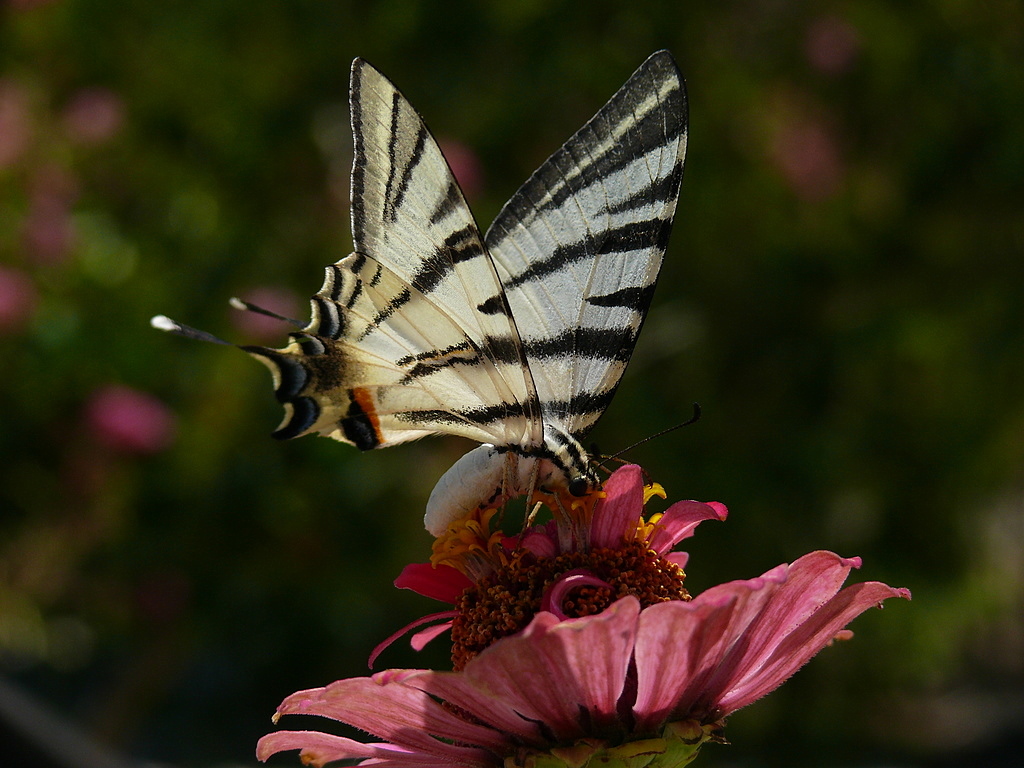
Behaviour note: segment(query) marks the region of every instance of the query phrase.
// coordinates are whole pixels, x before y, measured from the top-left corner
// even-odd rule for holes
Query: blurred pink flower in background
[[[78,180],[69,170],[53,164],[46,164],[34,170],[30,183],[28,212],[22,224],[22,238],[25,249],[36,261],[45,264],[56,264],[61,262],[69,255],[74,244],[75,233],[71,215],[71,208],[78,194]]]
[[[846,73],[851,69],[860,52],[860,37],[856,28],[846,20],[836,15],[827,15],[815,19],[807,28],[805,40],[805,54],[810,65],[824,74],[836,76]]]
[[[63,117],[67,134],[72,140],[85,144],[96,144],[101,143],[113,137],[121,127],[124,119],[124,108],[121,99],[111,90],[99,87],[82,88],[74,94],[65,108]]]
[[[31,118],[28,95],[19,83],[9,78],[0,78],[0,169],[11,165],[18,160],[27,147],[31,133]]]
[[[796,195],[808,201],[821,201],[837,193],[841,186],[844,175],[844,167],[837,141],[832,129],[823,119],[807,115],[793,115],[781,124],[774,135],[770,151],[773,163],[782,174]]]
[[[58,197],[49,196],[34,199],[22,226],[23,243],[27,251],[38,261],[42,263],[54,264],[62,262],[71,251],[75,235],[69,207],[66,201]]]
[[[18,331],[25,327],[31,319],[35,311],[38,300],[38,294],[34,283],[26,273],[18,269],[0,266],[0,334]]]
[[[151,454],[167,448],[173,441],[176,429],[176,422],[174,416],[165,404],[150,394],[120,385],[106,385],[94,391],[85,406],[85,418],[87,426],[99,442],[116,451],[132,454]]]
[[[304,323],[308,319],[310,312],[306,302],[300,299],[295,292],[284,288],[261,286],[242,292],[239,297],[255,305],[288,318],[292,318]],[[231,321],[234,326],[248,337],[263,342],[283,342],[285,334],[295,329],[283,321],[251,311],[236,311],[231,313]]]
[[[455,177],[465,196],[469,199],[477,198],[483,191],[484,185],[483,169],[478,157],[474,151],[464,143],[454,139],[439,139],[438,143]]]

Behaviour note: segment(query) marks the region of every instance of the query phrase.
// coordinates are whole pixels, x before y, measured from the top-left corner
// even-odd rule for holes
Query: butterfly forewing
[[[557,424],[578,439],[588,431],[608,404],[629,359],[652,296],[668,238],[680,186],[686,142],[686,99],[683,81],[670,54],[664,51],[652,55],[630,78],[610,101],[533,174],[501,211],[484,238],[497,267],[519,329],[547,423]]]
[[[497,372],[502,380],[493,384],[506,390],[503,400],[487,403],[506,413],[501,442],[522,446],[539,445],[544,437],[533,384],[518,333],[503,294],[498,275],[462,193],[441,152],[420,116],[389,80],[364,61],[357,59],[352,66],[351,104],[355,154],[352,177],[352,213],[355,251],[373,256],[445,312],[463,329],[488,367],[477,371],[460,360],[458,368],[474,387],[479,378]],[[382,310],[382,321],[403,312],[406,295],[401,293]],[[448,408],[472,411],[471,418],[483,417],[474,403],[448,402]]]

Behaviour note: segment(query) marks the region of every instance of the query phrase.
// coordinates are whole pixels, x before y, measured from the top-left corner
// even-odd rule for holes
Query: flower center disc
[[[630,595],[635,596],[644,608],[654,604],[674,600],[689,600],[690,596],[683,585],[685,574],[680,567],[660,556],[641,542],[633,541],[614,549],[604,548],[586,552],[571,552],[552,557],[539,558],[526,551],[519,551],[506,566],[467,589],[456,604],[457,615],[452,626],[452,660],[455,671],[462,670],[467,662],[498,639],[521,631],[542,608],[544,597],[566,573],[585,571],[610,586],[581,586],[570,591],[557,607],[567,618],[577,618],[600,613],[618,599]]]

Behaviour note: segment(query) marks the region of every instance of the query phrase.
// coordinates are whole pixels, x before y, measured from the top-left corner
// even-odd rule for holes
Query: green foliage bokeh
[[[347,68],[353,56],[365,56],[399,85],[439,137],[480,164],[470,202],[483,226],[539,163],[590,116],[650,52],[669,47],[687,79],[692,123],[678,218],[654,304],[623,386],[592,438],[608,453],[687,418],[696,400],[705,414],[698,424],[644,445],[632,454],[676,498],[720,499],[732,510],[728,523],[705,526],[689,545],[691,590],[754,575],[819,547],[865,558],[857,578],[911,587],[915,598],[858,619],[854,641],[828,649],[774,695],[732,718],[728,746],[706,748],[703,764],[758,766],[889,764],[940,765],[950,756],[994,755],[1023,738],[1013,713],[1024,683],[1024,475],[1024,10],[1015,2],[631,2],[230,1],[10,0],[0,5],[0,274],[23,294],[20,313],[0,311],[0,396],[0,672],[125,755],[188,766],[247,763],[279,700],[292,691],[361,673],[375,643],[437,605],[389,586],[405,562],[426,560],[430,541],[418,522],[431,485],[467,446],[440,438],[369,455],[319,438],[277,443],[267,437],[280,417],[265,371],[235,350],[157,334],[148,318],[162,312],[238,343],[269,341],[240,325],[226,298],[262,290],[303,298],[319,288],[323,266],[349,253]],[[97,428],[96,400],[115,386],[147,394],[174,416],[164,444],[126,448]],[[381,660],[387,667],[444,665],[443,647],[415,654],[399,642]]]

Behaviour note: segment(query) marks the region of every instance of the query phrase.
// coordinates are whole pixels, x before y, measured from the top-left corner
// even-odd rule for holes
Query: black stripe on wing
[[[487,315],[494,315],[501,314],[512,318],[512,311],[506,295],[503,291],[502,293],[491,297],[477,306],[477,311]]]
[[[670,54],[661,52],[651,56],[598,113],[543,164],[527,181],[499,213],[486,236],[486,242],[492,245],[512,233],[518,223],[530,224],[533,219],[541,217],[546,210],[559,207],[576,194],[586,196],[585,190],[604,181],[641,157],[656,154],[685,136],[687,125],[687,101],[678,69]],[[681,163],[677,162],[668,175],[674,181],[664,186],[661,179],[652,179],[651,185],[636,193],[667,202],[675,198],[681,178]],[[621,136],[613,138],[613,130],[626,125],[627,131]],[[659,100],[650,101],[649,97],[662,91]],[[624,144],[636,151],[623,152]],[[638,116],[637,111],[645,106],[647,110]]]
[[[570,152],[558,152],[553,156],[551,165],[542,166],[542,172],[531,178],[521,197],[517,196],[515,205],[507,210],[508,216],[516,220],[524,221],[562,205],[571,197],[579,194],[592,185],[597,184],[636,161],[637,157],[622,151],[617,142],[602,154],[588,156],[587,162],[581,165]],[[630,138],[649,152],[655,152],[681,136],[685,130],[685,123],[681,122],[666,126],[663,113],[655,111],[647,114],[634,124],[635,129]],[[682,103],[681,92],[675,88],[671,93],[679,103],[680,107],[668,106],[669,110],[681,108]],[[502,218],[507,213],[503,209]]]
[[[545,414],[560,415],[573,414],[579,417],[598,415],[604,411],[614,395],[614,388],[603,392],[580,392],[570,399],[544,403],[533,402],[521,403],[503,403],[479,408],[443,410],[439,409],[417,410],[396,414],[397,418],[411,424],[442,428],[447,425],[470,423],[484,428],[509,419],[520,418],[530,413],[539,406]],[[548,438],[566,445],[572,444],[558,429],[549,424],[545,429],[545,434]],[[578,439],[582,435],[572,435],[572,439]],[[556,435],[563,435],[561,440],[556,439]]]
[[[351,213],[353,241],[358,244],[365,241],[365,225],[366,219],[365,194],[366,153],[365,146],[362,101],[362,79],[355,74],[367,64],[362,59],[356,59],[353,63],[350,85],[350,118],[354,143],[354,161],[350,179],[351,189]]]
[[[422,260],[421,266],[411,282],[413,288],[427,296],[455,269],[457,264],[484,256],[485,252],[475,225],[468,225],[447,236],[441,247],[432,254]],[[364,336],[380,325],[403,306],[411,300],[413,294],[407,288],[394,297],[377,314],[364,332]]]
[[[548,359],[571,356],[581,358],[628,361],[635,340],[632,328],[613,327],[609,328],[577,327],[569,328],[555,336],[544,339],[532,339],[524,341],[524,349],[530,359]]]
[[[612,388],[598,392],[592,392],[586,391],[578,393],[568,400],[557,400],[546,402],[544,406],[544,412],[564,421],[571,416],[583,423],[591,423],[601,415],[613,399],[618,382]],[[590,428],[574,432],[573,437],[580,440]],[[593,416],[592,420],[585,417]]]
[[[666,204],[670,203],[674,205],[678,195],[683,173],[683,167],[682,163],[677,163],[670,173],[660,179],[653,180],[651,185],[643,187],[616,203],[608,206],[604,210],[611,215],[649,206],[654,201]]]
[[[557,335],[549,338],[523,340],[521,349],[529,358],[539,360],[571,357],[627,362],[629,358],[636,335],[631,327],[596,328],[590,327],[569,328]],[[397,363],[403,368],[414,362],[403,378],[403,383],[428,376],[436,372],[457,366],[478,366],[483,358],[495,363],[514,364],[520,363],[520,349],[512,337],[487,337],[473,351],[468,345],[458,345],[442,350],[435,350],[404,358]],[[650,300],[649,292],[646,301]]]
[[[429,221],[431,225],[437,224],[463,205],[463,199],[462,194],[456,182],[452,179],[449,183],[445,194],[438,202],[437,206],[430,216]]]
[[[381,220],[392,222],[396,221],[412,176],[423,157],[424,148],[428,135],[425,127],[420,123],[412,153],[401,167],[401,176],[398,183],[397,189],[393,189],[396,173],[399,169],[399,161],[396,151],[398,142],[402,135],[399,129],[399,119],[402,106],[402,99],[397,90],[393,96],[392,111],[392,128],[388,146],[389,168],[384,197],[384,209]]]
[[[442,350],[434,350],[407,357],[398,361],[399,367],[408,368],[400,383],[407,384],[416,379],[425,377],[437,372],[459,366],[474,367],[483,364],[484,359],[493,364],[521,365],[521,353],[519,344],[511,337],[502,337],[488,336],[476,344],[466,343],[458,344]],[[414,360],[416,364],[408,367]]]
[[[588,296],[585,300],[590,304],[597,306],[612,307],[624,307],[639,313],[644,313],[650,304],[654,293],[655,283],[644,287],[628,287],[603,295]]]
[[[395,414],[396,418],[414,424],[435,425],[439,426],[466,423],[483,426],[507,420],[531,416],[541,405],[534,399],[525,403],[515,402],[508,402],[470,409],[461,410],[457,409],[447,410],[436,409],[420,410],[413,410]]]
[[[592,259],[596,256],[633,251],[653,247],[662,250],[666,249],[672,226],[672,220],[658,217],[645,221],[633,222],[617,227],[588,235],[581,240],[560,246],[547,258],[534,261],[527,269],[505,281],[505,289],[511,289],[554,273],[573,263]]]

